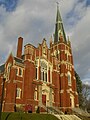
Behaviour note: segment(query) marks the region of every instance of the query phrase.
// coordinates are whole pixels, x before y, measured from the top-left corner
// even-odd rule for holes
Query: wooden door
[[[42,101],[43,105],[46,105],[46,95],[42,95]]]

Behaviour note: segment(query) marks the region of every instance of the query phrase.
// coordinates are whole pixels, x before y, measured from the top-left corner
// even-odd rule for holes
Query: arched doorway
[[[47,89],[43,89],[42,92],[42,104],[46,106],[48,106],[49,96],[49,91]]]

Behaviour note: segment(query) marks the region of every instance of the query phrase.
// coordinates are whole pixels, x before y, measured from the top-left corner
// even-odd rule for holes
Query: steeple
[[[57,3],[57,14],[56,19],[55,32],[54,39],[54,43],[58,42],[60,39],[60,34],[63,38],[63,41],[66,41],[66,36],[64,30],[63,24],[59,10],[59,5]]]

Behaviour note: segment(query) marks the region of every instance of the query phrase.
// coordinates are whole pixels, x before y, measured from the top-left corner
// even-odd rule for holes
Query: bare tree
[[[83,106],[85,109],[86,111],[88,107],[88,103],[90,96],[90,85],[84,84],[83,83],[82,88],[83,100]]]
[[[90,114],[90,96],[89,98],[87,108],[87,110]]]

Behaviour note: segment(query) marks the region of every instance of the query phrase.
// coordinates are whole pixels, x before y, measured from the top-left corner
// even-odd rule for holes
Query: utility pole
[[[5,82],[6,78],[4,77],[3,76],[2,87],[2,92],[1,96],[0,109],[0,120],[1,120],[2,112],[2,107],[4,95],[4,90]]]

